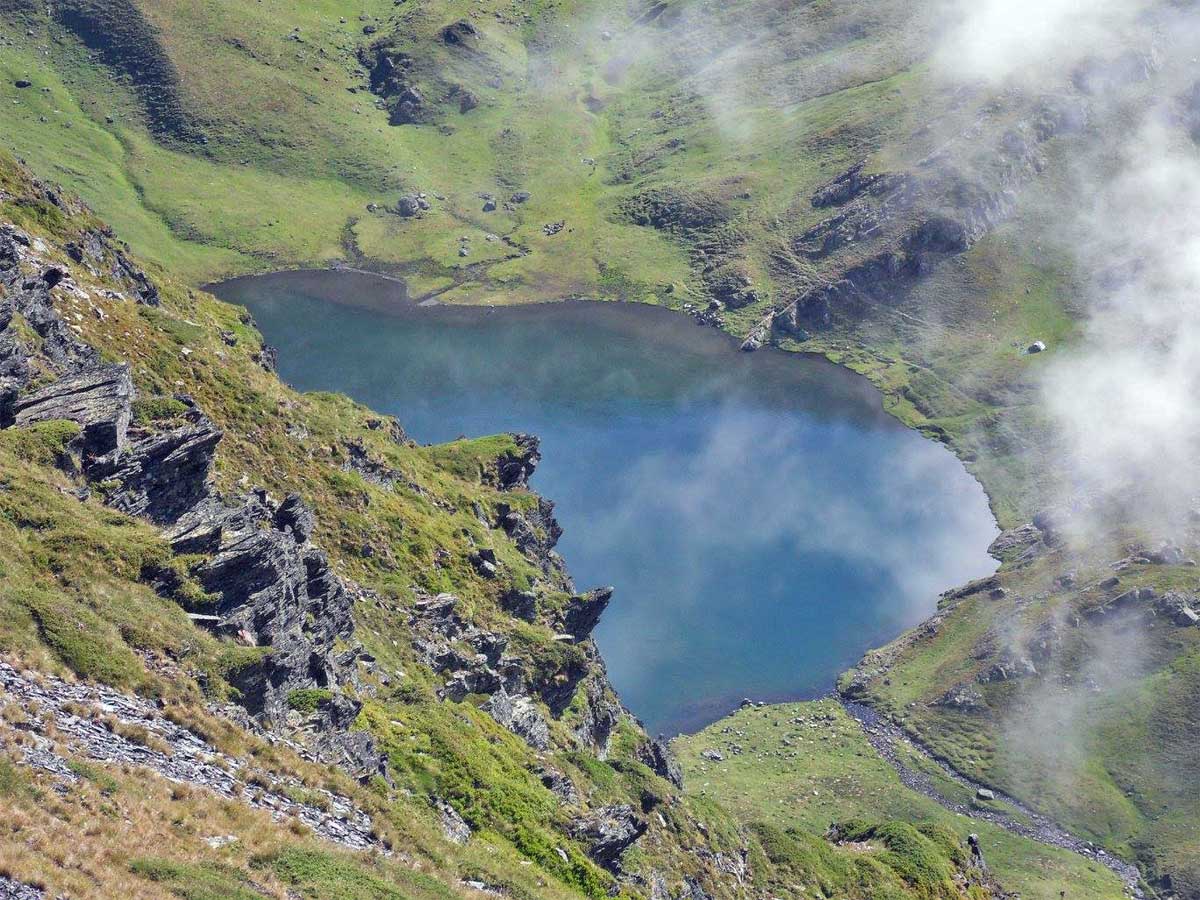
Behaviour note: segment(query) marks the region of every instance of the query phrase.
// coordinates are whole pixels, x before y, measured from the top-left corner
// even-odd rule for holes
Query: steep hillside
[[[155,268],[149,280],[103,245],[100,265],[80,235],[90,214],[10,176],[4,215],[47,243],[36,264],[71,273],[44,290],[69,316],[58,324],[44,301],[10,321],[5,332],[34,350],[14,401],[81,367],[131,362],[77,388],[104,395],[105,421],[79,435],[57,421],[7,430],[12,510],[5,649],[126,689],[148,685],[180,699],[268,696],[263,723],[322,734],[330,722],[369,724],[374,740],[307,750],[313,757],[353,752],[359,772],[388,756],[390,822],[438,824],[426,799],[447,800],[498,854],[410,840],[413,856],[449,885],[464,877],[517,891],[608,889],[613,866],[586,855],[591,832],[648,829],[630,853],[622,889],[709,892],[782,891],[788,868],[880,845],[869,825],[833,833],[843,846],[802,853],[778,829],[815,827],[803,817],[765,817],[771,782],[757,770],[714,788],[731,817],[662,780],[666,759],[618,706],[586,634],[607,595],[577,592],[554,556],[552,511],[513,480],[537,455],[530,441],[505,436],[428,449],[409,445],[395,426],[339,397],[291,395],[262,369],[271,356],[238,313],[182,286],[233,273],[336,262],[403,276],[413,297],[444,302],[523,302],[577,295],[663,304],[757,346],[821,353],[870,377],[897,418],[953,448],[985,486],[1002,528],[997,579],[949,592],[933,620],[869,657],[842,681],[843,693],[882,712],[932,754],[1139,865],[1163,894],[1200,895],[1197,787],[1196,544],[1190,403],[1165,387],[1193,385],[1196,358],[1189,350],[1198,100],[1194,1],[1098,3],[1116,22],[1059,21],[1070,47],[996,25],[977,47],[952,30],[964,4],[804,0],[407,3],[57,2],[0,1],[0,134],[35,171],[78,192]],[[288,622],[259,622],[257,590],[227,582],[246,552],[296,586]],[[245,651],[267,628],[292,643],[281,667]],[[186,679],[145,670],[149,653],[192,659]],[[176,606],[227,623],[224,639],[204,637]],[[255,883],[263,877],[244,841],[234,870]],[[575,785],[580,799],[561,807],[546,785],[566,787],[546,765]],[[133,470],[111,443],[131,441],[151,469]],[[851,890],[843,859],[829,863],[829,891]],[[617,823],[584,825],[587,814],[630,806]],[[734,856],[745,848],[756,875],[743,885]],[[878,819],[922,815],[890,805],[865,811]],[[1023,894],[1056,895],[1058,874]],[[320,649],[315,668],[296,665],[311,643]],[[156,475],[160,456],[189,477]],[[890,891],[897,872],[869,867]],[[97,306],[106,289],[130,301]]]
[[[0,315],[0,491],[2,648],[0,888],[17,897],[439,897],[452,895],[718,897],[757,896],[787,877],[840,885],[848,897],[1001,897],[957,830],[858,817],[838,830],[764,840],[709,800],[683,792],[681,771],[667,746],[650,740],[613,694],[589,633],[611,598],[608,589],[577,592],[553,546],[558,534],[552,507],[524,487],[539,457],[535,438],[512,434],[422,448],[407,439],[400,425],[333,395],[296,395],[271,374],[272,356],[244,312],[166,278],[150,278],[85,206],[0,156]],[[811,858],[776,858],[797,840]]]

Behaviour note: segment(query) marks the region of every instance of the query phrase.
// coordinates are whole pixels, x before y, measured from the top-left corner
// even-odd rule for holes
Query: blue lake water
[[[864,380],[820,360],[770,350],[741,355],[729,337],[663,310],[629,304],[569,303],[510,308],[416,307],[398,283],[349,272],[300,272],[239,279],[215,287],[220,297],[249,307],[269,343],[278,346],[281,377],[301,390],[337,390],[399,419],[413,438],[426,443],[505,431],[529,431],[542,437],[543,459],[532,485],[555,503],[565,533],[558,547],[580,588],[613,584],[617,593],[595,634],[613,681],[628,707],[656,734],[695,730],[725,713],[744,696],[764,700],[798,699],[823,693],[868,648],[880,645],[933,612],[939,591],[996,569],[985,550],[997,531],[980,487],[946,449],[904,429],[881,411],[879,395]]]

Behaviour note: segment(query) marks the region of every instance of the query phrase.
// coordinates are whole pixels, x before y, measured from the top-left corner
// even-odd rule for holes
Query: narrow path
[[[947,778],[974,792],[985,786],[968,779],[944,763],[936,759],[906,736],[901,729],[885,720],[871,708],[839,697],[839,701],[847,713],[859,723],[869,743],[893,768],[905,786],[936,802],[948,810],[973,819],[984,821],[1010,832],[1046,845],[1071,851],[1103,865],[1121,877],[1129,894],[1138,900],[1144,900],[1145,896],[1140,887],[1140,872],[1137,867],[1114,856],[1086,841],[1071,834],[1046,817],[1032,810],[1017,800],[993,789],[997,800],[1009,806],[1028,821],[1022,821],[1001,811],[982,809],[953,801],[940,792],[929,775],[912,769],[900,761],[896,748],[897,742],[904,742],[940,769]]]

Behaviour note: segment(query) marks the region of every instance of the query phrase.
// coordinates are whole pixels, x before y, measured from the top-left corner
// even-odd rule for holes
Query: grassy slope
[[[859,669],[871,674],[865,696],[937,754],[974,778],[1026,799],[1073,830],[1125,857],[1139,857],[1153,876],[1170,871],[1179,889],[1196,882],[1200,835],[1195,827],[1200,805],[1194,789],[1197,761],[1194,736],[1200,728],[1200,711],[1195,704],[1200,631],[1157,620],[1150,626],[1124,619],[1081,627],[1069,624],[1112,593],[1096,586],[1112,574],[1102,553],[1090,560],[1053,555],[1034,565],[1002,572],[1008,597],[998,601],[979,595],[956,605],[936,631],[896,645],[898,651],[885,670],[874,668],[892,649],[867,658]],[[1050,659],[1036,663],[1042,677],[979,685],[974,682],[1011,646],[1023,654],[1023,642],[1047,622],[1062,622],[1062,643]],[[1194,592],[1197,578],[1189,567],[1135,566],[1121,573],[1120,591],[1143,587]],[[989,706],[976,712],[955,711],[937,703],[949,688],[962,683],[980,690]],[[1080,587],[1070,588],[1055,582],[1069,562]]]
[[[388,752],[395,784],[362,785],[213,718],[201,704],[229,695],[223,678],[240,650],[194,629],[177,603],[157,595],[144,581],[158,566],[173,565],[183,578],[174,600],[191,605],[205,600],[188,575],[189,559],[172,559],[154,529],[104,507],[96,493],[84,501],[56,462],[76,429],[61,422],[0,432],[0,649],[20,666],[101,682],[162,699],[166,714],[203,734],[224,752],[251,760],[254,779],[293,778],[347,794],[372,815],[376,831],[398,854],[389,861],[321,847],[299,827],[269,824],[265,816],[198,790],[174,787],[145,772],[72,760],[83,780],[60,795],[47,777],[10,765],[15,746],[26,740],[15,706],[0,717],[0,801],[5,829],[0,845],[0,872],[80,898],[243,897],[298,891],[302,897],[425,900],[471,894],[463,880],[484,881],[520,898],[605,897],[612,881],[561,830],[571,814],[539,780],[546,763],[567,774],[591,807],[630,802],[659,813],[625,863],[636,872],[660,871],[675,892],[705,854],[753,854],[759,879],[782,878],[756,838],[718,805],[681,794],[634,759],[641,738],[627,721],[617,732],[607,761],[575,748],[563,732],[556,751],[539,755],[476,708],[477,697],[457,704],[436,699],[437,678],[412,653],[406,613],[417,588],[456,591],[474,621],[509,633],[547,656],[572,652],[542,627],[516,623],[498,608],[499,585],[480,579],[466,561],[473,547],[490,544],[515,585],[530,566],[506,538],[482,525],[475,510],[535,502],[523,492],[499,494],[482,480],[484,469],[513,443],[506,435],[425,448],[393,440],[371,412],[337,395],[293,393],[252,360],[262,339],[241,320],[240,311],[170,279],[161,279],[162,308],[103,298],[108,276],[71,268],[80,291],[58,293],[59,308],[106,357],[130,361],[143,416],[170,416],[169,394],[181,390],[193,395],[224,431],[216,480],[229,492],[257,483],[278,494],[298,489],[319,513],[317,539],[339,571],[379,594],[356,610],[360,636],[390,680],[373,685],[360,720]],[[890,850],[873,861],[825,843],[819,833],[804,835],[804,846],[820,848],[805,871],[830,883],[851,873],[865,896],[962,898],[951,877],[964,853],[952,835],[894,824],[884,833]],[[85,213],[72,218],[32,196],[21,172],[0,154],[0,214],[46,242],[48,259],[66,264],[63,244],[97,222]],[[382,488],[342,469],[345,446],[354,441],[404,476],[396,488]],[[476,830],[463,848],[441,838],[431,797],[448,798]],[[238,838],[220,849],[205,842],[214,833]],[[368,558],[360,552],[365,543],[382,549]],[[927,867],[913,882],[910,864]]]
[[[1053,900],[1064,887],[1090,898],[1116,898],[1124,895],[1120,881],[1106,869],[1070,853],[1043,847],[987,824],[963,819],[902,785],[892,768],[866,743],[858,724],[831,701],[743,709],[699,733],[675,741],[691,793],[716,800],[747,822],[814,833],[835,822],[866,816],[942,824],[962,836],[978,831],[985,856],[1005,887],[1030,900]],[[720,763],[704,760],[700,753],[715,748],[725,757]],[[729,752],[731,744],[742,748],[740,753]]]
[[[236,271],[318,263],[342,256],[407,274],[417,293],[436,292],[443,301],[528,301],[584,292],[679,305],[701,293],[686,241],[629,224],[617,213],[621,200],[650,186],[695,185],[727,197],[735,213],[730,232],[765,299],[727,316],[727,328],[743,334],[796,273],[781,273],[773,258],[787,235],[817,219],[805,200],[816,184],[865,154],[881,169],[923,156],[943,131],[946,102],[923,77],[919,48],[925,25],[902,4],[810,4],[774,19],[762,4],[673,3],[697,25],[686,33],[630,28],[627,12],[616,4],[423,3],[397,9],[383,2],[292,4],[269,0],[258,5],[165,3],[145,6],[184,84],[184,100],[210,142],[205,146],[156,143],[145,133],[135,98],[38,14],[2,12],[4,31],[17,39],[1,58],[0,124],[8,142],[40,171],[78,189],[146,255],[193,281]],[[923,284],[904,311],[881,310],[858,327],[821,336],[803,345],[865,373],[882,387],[888,408],[904,422],[947,439],[986,486],[1002,525],[1018,524],[1039,507],[1054,450],[1042,445],[1031,377],[1074,333],[1075,284],[1067,264],[1039,247],[1044,212],[1030,203],[1018,218]],[[960,723],[930,707],[922,734],[963,768],[1046,800],[1054,811],[1121,851],[1140,841],[1186,859],[1190,837],[1175,806],[1163,817],[1123,798],[1130,790],[1160,797],[1162,772],[1142,772],[1143,789],[1115,783],[1143,737],[1133,698],[1110,717],[1120,723],[1081,765],[1096,775],[1049,795],[974,761],[975,746],[996,748],[996,722]],[[484,102],[467,115],[448,107],[438,114],[450,135],[431,125],[391,128],[365,92],[352,53],[363,38],[361,12],[385,34],[398,22],[427,67],[469,84]],[[880,703],[931,702],[967,672],[963,662],[1003,610],[972,603],[955,612],[942,635],[907,652],[905,677],[875,688]],[[483,32],[484,64],[464,59],[438,42],[437,28],[468,13]],[[402,189],[446,196],[420,221],[365,211],[366,202],[390,203]],[[511,212],[481,213],[478,192],[507,193],[528,189],[533,199]],[[810,42],[794,53],[775,34],[835,35],[844,21],[865,25],[849,39]],[[483,240],[488,231],[503,234],[532,252],[512,259],[508,246]],[[1052,353],[1030,358],[1017,349],[1035,337],[1049,341]],[[1070,190],[1047,177],[1044,203],[1060,203]],[[561,219],[573,230],[546,238],[540,225]],[[601,113],[589,112],[581,100],[590,94],[608,103]],[[18,91],[7,77],[29,74],[36,87]],[[470,237],[471,256],[456,254],[462,236]],[[638,62],[652,49],[665,51],[652,65]],[[1187,654],[1172,657],[1179,672],[1189,672]],[[501,75],[501,89],[485,84],[489,72]],[[594,175],[584,157],[600,160]]]
[[[406,275],[415,294],[452,302],[529,302],[579,294],[668,304],[707,302],[689,236],[634,225],[621,211],[624,201],[653,189],[702,191],[725,202],[731,218],[719,234],[732,262],[755,282],[760,302],[727,314],[727,329],[742,335],[813,269],[785,249],[788,237],[822,217],[806,201],[816,185],[867,155],[877,168],[912,163],[956,128],[948,97],[926,79],[921,60],[928,13],[904,3],[806,4],[784,15],[761,3],[674,2],[655,24],[633,25],[624,4],[426,2],[398,7],[375,0],[350,9],[334,1],[302,5],[266,0],[252,8],[230,3],[145,5],[149,42],[161,47],[179,72],[181,104],[207,144],[150,139],[134,92],[103,69],[60,24],[35,13],[0,12],[0,33],[15,35],[16,50],[0,61],[0,125],[13,148],[39,171],[77,189],[145,255],[195,283],[231,273],[345,260]],[[806,345],[872,377],[900,419],[948,438],[986,484],[1002,524],[1012,524],[1036,506],[1038,462],[1004,443],[1028,433],[1021,386],[1027,362],[1012,349],[1036,334],[1054,345],[1072,329],[1062,314],[1064,270],[1039,255],[1017,265],[1034,222],[1020,222],[923,288],[908,313],[880,310],[869,328],[822,336]],[[416,59],[417,81],[435,107],[435,123],[390,128],[355,57],[357,49],[394,32],[396,46]],[[441,196],[424,216],[407,220],[367,204],[391,205],[403,190]],[[465,16],[481,31],[476,50],[448,47],[438,35],[443,26]],[[478,95],[480,106],[465,114],[440,98],[456,82]],[[483,214],[480,193],[504,198],[528,190],[529,202]],[[568,228],[548,237],[541,226],[559,220]],[[31,77],[33,88],[13,88],[17,76]]]

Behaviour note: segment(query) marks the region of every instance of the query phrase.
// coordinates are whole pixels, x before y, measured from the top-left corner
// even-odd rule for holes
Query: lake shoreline
[[[818,355],[768,348],[749,355],[724,331],[681,321],[676,310],[642,304],[583,300],[504,306],[417,305],[408,299],[401,282],[343,269],[320,269],[244,277],[208,287],[224,299],[248,307],[268,342],[280,348],[279,374],[301,390],[337,391],[398,418],[413,439],[440,443],[467,436],[522,430],[544,437],[535,490],[554,499],[565,533],[559,548],[581,586],[616,584],[618,596],[595,634],[620,695],[653,732],[694,731],[728,714],[742,698],[779,703],[828,695],[838,676],[874,646],[889,642],[930,615],[941,589],[995,570],[984,550],[997,530],[985,494],[955,456],[890,415],[871,381]]]

